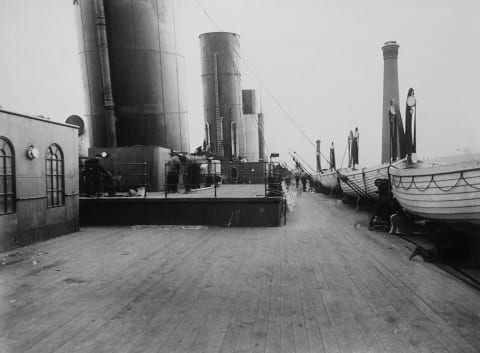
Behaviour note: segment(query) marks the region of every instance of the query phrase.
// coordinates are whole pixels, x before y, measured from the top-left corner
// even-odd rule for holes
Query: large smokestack
[[[390,160],[390,126],[388,109],[392,98],[399,102],[398,66],[397,60],[398,58],[398,51],[399,45],[394,41],[390,41],[385,43],[383,47],[382,46],[384,61],[384,74],[383,97],[382,126],[382,146],[381,163],[388,163]]]
[[[245,134],[245,156],[249,162],[257,162],[259,159],[259,132],[257,115],[256,102],[256,94],[255,90],[242,90],[243,118],[243,122]]]
[[[85,90],[87,99],[87,115],[93,136],[92,144],[97,147],[109,146],[109,136],[112,136],[112,123],[107,121],[106,125],[102,80],[109,73],[101,71],[107,66],[101,65],[99,47],[97,19],[100,14],[95,4],[103,1],[105,8],[105,22],[108,39],[108,48],[113,96],[117,121],[117,140],[119,146],[146,145],[160,146],[176,150],[189,151],[189,138],[187,108],[185,97],[184,64],[184,56],[178,52],[177,29],[174,0],[153,0],[149,1],[129,0],[81,0],[76,8],[77,21],[80,37],[80,52]]]
[[[244,133],[242,125],[242,107],[241,76],[239,68],[239,37],[236,33],[218,32],[213,32],[200,35],[203,92],[204,100],[204,115],[206,127],[210,133],[210,141],[211,151],[229,158],[245,154],[244,137]]]

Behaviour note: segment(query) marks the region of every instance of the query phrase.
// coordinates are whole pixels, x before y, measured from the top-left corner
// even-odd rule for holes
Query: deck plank
[[[45,353],[116,352],[257,352],[335,353],[346,352],[480,352],[480,293],[432,264],[408,260],[409,243],[388,234],[371,232],[367,229],[368,214],[320,195],[299,192],[295,211],[288,214],[287,226],[278,228],[224,228],[151,226],[86,228],[79,232],[0,255],[19,254],[7,258],[16,262],[0,268],[0,351],[5,353],[28,352]]]

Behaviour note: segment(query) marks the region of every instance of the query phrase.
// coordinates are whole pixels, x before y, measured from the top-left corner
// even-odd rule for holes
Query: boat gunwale
[[[394,193],[401,195],[408,195],[415,196],[420,195],[418,196],[426,197],[452,195],[459,195],[470,194],[479,193],[480,195],[480,190],[473,189],[473,190],[457,192],[443,191],[440,193],[428,193],[424,191],[419,191],[421,190],[417,189],[419,192],[415,193],[411,192],[408,191],[412,189],[396,187],[396,190],[394,190]],[[433,187],[432,189],[434,189],[441,190],[441,189]],[[461,186],[465,186],[467,185],[463,185]]]
[[[463,173],[475,171],[479,171],[479,177],[480,175],[480,161],[473,161],[471,162],[477,165],[473,166],[464,163],[460,164],[434,166],[422,168],[399,168],[392,166],[389,171],[390,174],[395,177],[403,177],[430,176],[447,174],[458,173]]]
[[[386,163],[379,165],[371,167],[364,167],[360,169],[355,169],[357,170],[350,169],[345,173],[340,173],[345,176],[358,175],[370,173],[375,171],[379,171],[385,169],[388,171],[389,168],[393,167],[397,169],[405,169],[396,167],[399,166],[404,162],[406,162],[406,159],[402,159],[391,163],[393,164]]]

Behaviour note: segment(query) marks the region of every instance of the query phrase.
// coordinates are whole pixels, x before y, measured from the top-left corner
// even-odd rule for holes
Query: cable
[[[273,94],[263,82],[262,80],[254,71],[242,57],[234,47],[229,44],[231,43],[225,42],[232,50],[259,83],[263,90],[264,89],[271,98],[284,113],[289,120],[306,139],[307,141],[311,143],[314,148],[316,145],[313,141],[305,132],[296,122],[291,116],[285,108],[284,108]],[[220,27],[216,23],[208,13],[204,6],[197,0],[195,1],[205,14],[210,21],[218,31],[221,31]]]
[[[347,145],[344,152],[342,159],[341,165],[340,165],[342,169],[344,161],[346,153],[348,146],[349,145]]]
[[[204,13],[210,21],[215,27],[218,30],[216,31],[221,31],[220,27],[219,27],[213,19],[206,10],[200,3],[198,0],[195,0],[195,1],[199,6]]]
[[[313,147],[316,148],[316,144],[295,121],[284,107],[280,103],[278,100],[268,88],[261,79],[248,64],[242,57],[238,51],[228,41],[224,41],[227,46],[232,50],[245,66],[259,83],[263,93],[264,88],[267,93],[271,98],[284,113],[289,120]],[[216,23],[208,13],[204,6],[198,0],[194,0],[197,4],[205,14],[210,21],[217,30],[217,31],[221,31],[220,27]],[[269,149],[269,145],[264,131],[262,127],[262,133],[264,137],[265,146],[268,151]],[[331,164],[328,158],[320,152],[320,155],[324,160],[331,168]],[[258,120],[256,116],[255,117],[258,126]],[[337,169],[334,170],[338,173]]]
[[[284,107],[280,103],[277,99],[273,94],[263,82],[262,80],[254,71],[242,57],[238,51],[229,43],[225,41],[227,45],[236,55],[250,72],[259,83],[261,88],[266,90],[267,93],[271,98],[284,113],[289,120],[305,138],[309,142],[311,143],[314,148],[316,148],[316,144],[295,121]],[[204,6],[198,0],[194,0],[197,4],[205,14],[210,21],[217,30],[217,31],[221,31],[220,27],[216,23],[208,13]],[[320,152],[320,156],[332,167],[330,162],[328,158]],[[262,131],[264,138],[265,146],[268,150],[268,144],[263,128]],[[337,173],[341,175],[336,168],[334,168]],[[258,119],[255,117],[256,120],[258,125]],[[349,184],[348,180],[344,181]],[[357,189],[354,186],[353,189]]]
[[[258,151],[261,152],[267,152],[269,155],[271,152],[270,144],[265,134],[264,128],[258,124],[258,119],[257,114],[253,114],[256,123],[263,136],[263,139],[265,151]],[[245,62],[241,57],[237,50],[226,40],[222,39],[226,47],[230,49],[234,53],[228,57],[230,58],[235,67],[234,57],[237,57],[245,63]],[[216,23],[208,13],[208,12],[201,4],[198,0],[195,0],[197,4],[201,9],[213,25],[218,31],[222,31]],[[241,111],[239,115],[243,115]]]
[[[291,151],[293,152],[293,155],[297,156],[303,164],[307,166],[310,170],[311,171],[307,171],[305,172],[309,172],[309,174],[311,174],[315,173],[315,171],[302,157],[302,156],[295,151]]]

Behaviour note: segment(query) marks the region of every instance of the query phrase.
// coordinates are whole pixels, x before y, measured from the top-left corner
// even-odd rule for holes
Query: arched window
[[[65,202],[64,191],[64,160],[63,153],[60,147],[55,144],[51,144],[47,150],[46,157],[46,167],[47,189],[47,207],[54,207],[63,206]]]
[[[7,138],[0,136],[0,215],[14,213],[16,209],[15,175],[15,158],[13,146]]]

